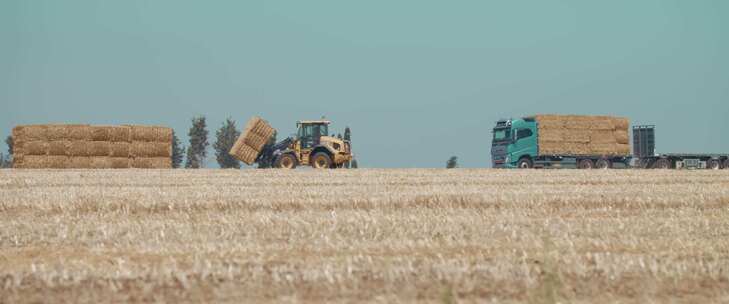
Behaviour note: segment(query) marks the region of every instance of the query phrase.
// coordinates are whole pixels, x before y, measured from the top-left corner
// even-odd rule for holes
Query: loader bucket
[[[249,165],[253,164],[261,152],[266,143],[267,143],[275,131],[268,123],[268,122],[259,117],[255,116],[248,121],[245,128],[229,152],[230,155],[243,162]]]

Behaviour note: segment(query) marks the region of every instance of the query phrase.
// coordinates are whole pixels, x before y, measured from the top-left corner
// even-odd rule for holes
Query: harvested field
[[[122,302],[126,301],[203,302],[316,302],[325,301],[370,302],[537,302],[705,303],[729,301],[729,171],[663,171],[641,170],[586,171],[425,170],[360,170],[235,170],[0,170],[0,302]]]

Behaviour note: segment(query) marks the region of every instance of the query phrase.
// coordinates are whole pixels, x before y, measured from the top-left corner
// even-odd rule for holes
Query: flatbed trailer
[[[655,154],[655,126],[651,125],[633,126],[633,158],[634,156],[633,166],[637,168],[650,169],[729,169],[729,153],[669,153]]]

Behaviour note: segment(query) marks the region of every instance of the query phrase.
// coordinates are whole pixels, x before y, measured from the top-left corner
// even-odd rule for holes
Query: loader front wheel
[[[297,161],[294,155],[290,154],[286,154],[280,155],[276,160],[274,164],[274,167],[278,168],[287,169],[295,169],[297,165]]]
[[[314,154],[310,162],[311,162],[311,166],[316,169],[327,169],[332,167],[332,160],[330,156],[326,153],[324,152],[321,152]]]

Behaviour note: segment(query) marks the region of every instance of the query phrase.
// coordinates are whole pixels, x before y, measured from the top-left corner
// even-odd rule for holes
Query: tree
[[[459,167],[458,166],[457,161],[458,158],[455,156],[453,156],[447,161],[446,168],[450,169],[455,168]]]
[[[356,169],[358,168],[358,164],[356,159],[353,159],[351,162],[351,167],[352,169]]]
[[[347,125],[345,128],[343,139],[350,142],[350,149],[351,147],[351,131],[349,127]],[[344,163],[344,167],[347,168],[351,168],[352,166],[352,162],[350,161],[348,161]],[[355,166],[354,168],[356,168]]]
[[[224,169],[234,168],[236,169],[240,169],[240,162],[229,154],[229,152],[239,136],[240,136],[240,132],[236,130],[235,121],[228,117],[219,130],[216,131],[216,141],[213,146],[215,150],[216,159],[220,167]]]
[[[9,155],[7,158],[1,151],[0,153],[0,168],[11,168],[12,166],[12,161]]]
[[[172,159],[172,167],[175,168],[179,168],[182,164],[183,159],[185,151],[185,147],[181,145],[181,144],[173,129],[172,155],[171,157]]]
[[[259,160],[258,165],[258,169],[265,168],[272,168],[273,166],[274,159],[272,158],[267,157],[263,157]],[[262,151],[268,151],[272,149],[273,149],[273,145],[275,145],[277,140],[277,133],[275,130],[273,134],[269,140],[263,148]]]
[[[8,155],[12,156],[13,154],[13,149],[14,143],[12,135],[8,135],[5,141],[6,145],[7,143],[8,149]]]
[[[209,144],[207,139],[208,135],[208,132],[206,128],[206,120],[204,116],[191,118],[192,125],[188,133],[189,139],[189,145],[187,149],[185,168],[200,168],[204,166],[204,161],[207,154],[206,150]]]

